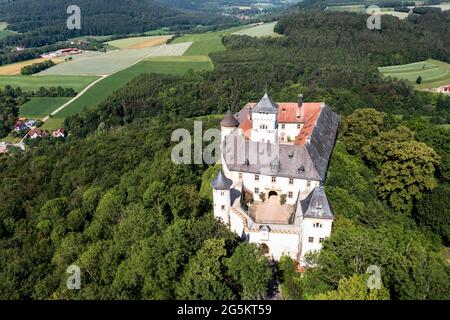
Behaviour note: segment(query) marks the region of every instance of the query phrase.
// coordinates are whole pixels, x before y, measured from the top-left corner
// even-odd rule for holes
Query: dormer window
[[[298,172],[300,173],[304,173],[305,169],[306,168],[302,165],[298,168]]]

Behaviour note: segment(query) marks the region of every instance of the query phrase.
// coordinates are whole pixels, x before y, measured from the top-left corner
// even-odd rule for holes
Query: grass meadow
[[[49,115],[53,111],[71,99],[72,98],[51,97],[53,98],[43,97],[37,97],[35,98],[31,98],[28,102],[21,106],[19,110],[20,112],[20,117],[30,118],[35,119],[41,119]]]

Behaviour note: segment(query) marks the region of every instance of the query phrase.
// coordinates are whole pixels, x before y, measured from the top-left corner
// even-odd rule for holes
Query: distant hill
[[[79,0],[75,2],[71,0],[13,0],[7,3],[0,3],[0,21],[7,21],[9,29],[23,33],[32,32],[35,40],[23,38],[25,45],[32,46],[47,44],[49,37],[55,39],[83,35],[101,35],[138,33],[165,27],[170,27],[176,29],[184,29],[194,25],[207,25],[227,23],[230,19],[221,16],[180,9],[154,0]],[[66,12],[68,6],[76,3],[81,9],[81,20],[82,26],[81,30],[67,30],[66,21],[69,16]]]
[[[329,6],[337,6],[360,5],[364,5],[368,6],[373,5],[377,5],[381,7],[390,7],[411,6],[415,6],[415,1],[411,0],[305,0],[296,5],[296,6],[300,8],[319,8],[323,9]],[[427,0],[421,1],[425,4],[440,4],[443,0]]]

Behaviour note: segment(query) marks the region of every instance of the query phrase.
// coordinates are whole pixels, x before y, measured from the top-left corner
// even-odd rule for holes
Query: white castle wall
[[[298,135],[301,129],[302,125],[303,124],[299,124],[301,128],[298,128],[298,124],[296,123],[279,123],[278,130],[279,141],[282,142],[288,142],[288,138],[289,136],[291,142],[293,142]],[[282,137],[284,137],[284,140],[282,140]]]
[[[289,255],[292,259],[296,260],[298,259],[300,235],[298,234],[289,234],[270,232],[268,234],[268,238],[264,238],[264,233],[258,232],[249,232],[249,242],[261,244],[264,243],[269,247],[269,253],[275,260],[279,260],[282,255]]]
[[[300,229],[302,239],[301,240],[302,245],[301,252],[301,262],[305,262],[303,260],[305,254],[311,251],[317,251],[321,249],[322,245],[320,242],[320,238],[324,239],[330,236],[332,227],[332,219],[322,219],[304,218],[301,223],[301,231]],[[315,223],[319,223],[323,227],[314,227]],[[309,237],[313,237],[313,241],[311,244],[309,241]]]

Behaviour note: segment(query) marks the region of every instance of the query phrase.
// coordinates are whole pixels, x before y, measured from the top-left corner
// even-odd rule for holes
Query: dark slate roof
[[[329,219],[333,219],[333,215],[326,196],[323,186],[319,186],[314,189],[305,199],[300,201],[303,213],[303,217],[310,218]]]
[[[276,114],[278,111],[278,107],[277,105],[266,92],[265,94],[252,110],[252,112],[259,113],[267,113]]]
[[[326,104],[322,109],[310,138],[310,142],[305,144],[306,149],[322,181],[325,179],[331,154],[334,147],[338,127],[340,118],[336,113],[334,113]]]
[[[263,144],[249,140],[244,140],[242,136],[237,133],[229,135],[225,138],[225,145],[223,149],[224,157],[227,167],[232,171],[247,172],[256,174],[277,176],[310,180],[320,181],[320,176],[317,172],[315,167],[305,147],[296,145],[287,145],[283,144],[279,145],[279,153],[268,161],[263,161],[266,159],[258,157],[259,147],[263,147]],[[279,166],[271,166],[271,162],[276,159]],[[232,153],[233,148],[230,147],[234,144],[234,149],[239,152]],[[279,167],[274,172],[274,167]],[[227,152],[230,152],[230,156],[227,156]],[[246,164],[246,159],[250,160]],[[251,149],[252,155],[249,154]]]
[[[222,170],[220,170],[217,176],[211,182],[211,186],[216,190],[226,190],[230,188],[233,183],[231,179],[227,178],[224,174]]]
[[[221,126],[228,127],[236,127],[240,124],[239,123],[234,116],[230,110],[229,110],[224,118],[220,123]]]

